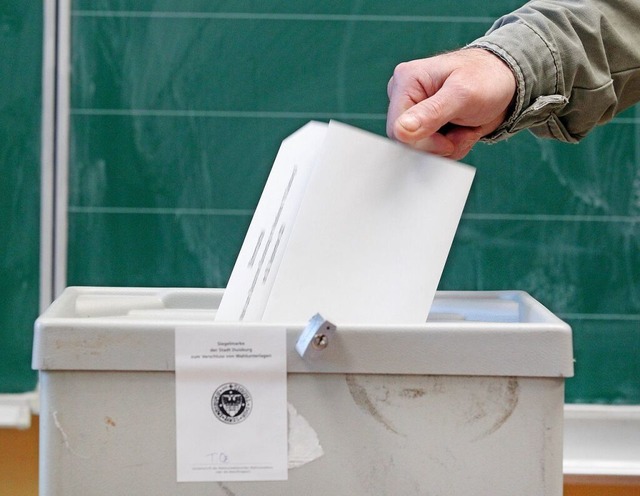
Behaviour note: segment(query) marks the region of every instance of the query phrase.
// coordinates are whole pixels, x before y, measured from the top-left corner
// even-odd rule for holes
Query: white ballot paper
[[[217,321],[304,322],[318,312],[336,324],[414,324],[426,321],[476,170],[454,161],[415,151],[388,139],[332,120],[329,124],[311,122],[283,141],[235,265],[216,317]]]
[[[261,321],[279,265],[296,218],[299,207],[302,202],[308,180],[326,136],[327,124],[312,121],[283,141],[273,165],[258,206],[254,214],[225,293],[231,296],[224,296],[216,315],[216,320],[233,321]]]
[[[286,480],[288,473],[286,377],[286,329],[282,327],[245,325],[239,330],[237,326],[216,326],[207,327],[179,327],[175,334],[177,473],[177,482],[200,481],[235,481]]]

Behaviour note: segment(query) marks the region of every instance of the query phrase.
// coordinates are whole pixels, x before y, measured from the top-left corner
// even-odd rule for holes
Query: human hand
[[[387,133],[389,137],[418,149],[457,160],[463,158],[479,139],[497,129],[505,120],[515,95],[516,87],[515,76],[505,62],[489,51],[477,48],[469,48],[428,58],[402,63],[397,66],[388,85],[389,106],[387,117]]]

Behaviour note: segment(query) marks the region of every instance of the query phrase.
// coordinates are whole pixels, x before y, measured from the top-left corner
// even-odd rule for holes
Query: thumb
[[[435,133],[457,116],[461,109],[457,98],[445,87],[443,87],[432,96],[417,103],[400,115],[394,124],[394,135],[397,140],[408,144],[412,144],[429,137]]]

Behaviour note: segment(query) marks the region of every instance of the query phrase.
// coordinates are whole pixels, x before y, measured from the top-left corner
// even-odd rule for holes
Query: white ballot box
[[[428,321],[419,325],[343,325],[335,321],[336,330],[311,358],[301,358],[294,347],[307,322],[285,322],[287,342],[288,480],[263,482],[176,482],[176,455],[175,328],[186,325],[214,330],[218,325],[244,327],[245,323],[224,324],[213,322],[223,291],[212,289],[68,288],[36,322],[33,366],[40,371],[40,494],[48,496],[129,495],[230,496],[335,495],[560,496],[562,492],[562,443],[564,379],[574,374],[570,328],[530,296],[521,292],[437,292]]]

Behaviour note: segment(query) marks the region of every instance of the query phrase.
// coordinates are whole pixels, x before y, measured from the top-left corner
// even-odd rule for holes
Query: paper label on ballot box
[[[259,481],[287,479],[286,328],[263,326],[230,326],[198,327],[181,327],[176,329],[175,337],[177,474],[177,482],[200,481]]]

